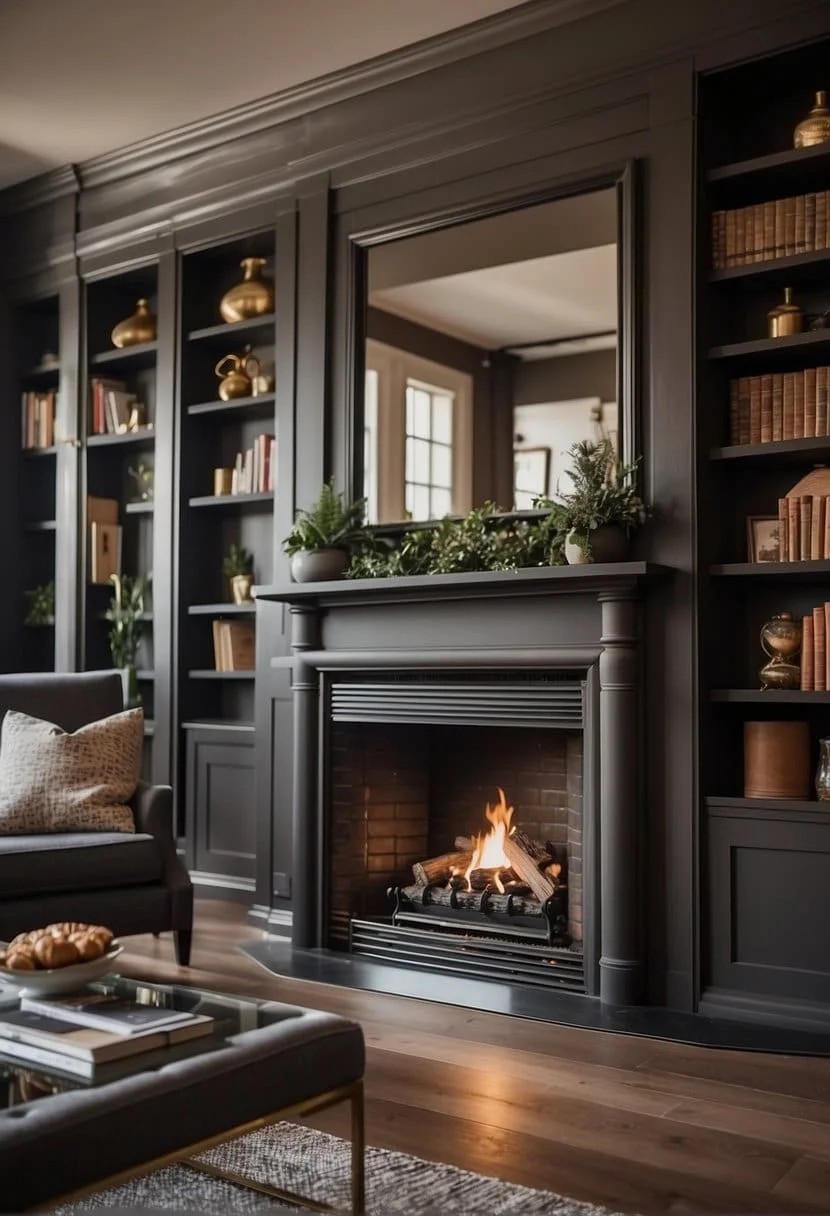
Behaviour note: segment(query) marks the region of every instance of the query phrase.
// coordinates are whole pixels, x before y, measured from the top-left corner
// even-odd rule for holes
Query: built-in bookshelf
[[[719,72],[701,80],[699,142],[700,192],[697,352],[698,384],[698,449],[700,725],[701,865],[703,920],[710,939],[703,949],[702,992],[714,991],[721,1006],[761,1003],[770,996],[797,1004],[819,1000],[828,980],[791,971],[785,984],[786,932],[779,922],[758,927],[758,939],[782,943],[779,955],[745,966],[749,918],[761,925],[753,891],[786,847],[790,878],[810,889],[818,830],[830,852],[830,803],[807,799],[761,799],[744,797],[744,725],[750,721],[808,720],[812,741],[810,791],[820,738],[830,733],[830,700],[824,680],[808,687],[762,689],[760,670],[769,659],[760,645],[760,629],[775,613],[790,612],[796,621],[824,614],[830,568],[830,539],[823,486],[798,497],[795,488],[817,467],[830,463],[830,144],[794,149],[792,133],[826,83],[827,42]],[[784,290],[803,315],[801,332],[774,333],[771,315],[786,301]]]

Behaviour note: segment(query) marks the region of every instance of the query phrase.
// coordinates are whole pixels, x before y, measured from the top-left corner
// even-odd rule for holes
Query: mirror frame
[[[342,360],[340,370],[335,366],[333,402],[343,401],[342,411],[334,414],[333,441],[343,456],[342,477],[350,497],[361,497],[363,484],[363,444],[357,440],[363,433],[363,385],[365,370],[368,254],[372,247],[455,225],[613,187],[617,198],[617,399],[619,414],[619,459],[628,464],[642,456],[639,391],[640,316],[639,311],[640,264],[638,164],[633,158],[585,173],[573,174],[517,192],[497,191],[402,219],[351,228],[350,219],[367,214],[368,209],[341,215],[341,236],[337,253],[337,271],[342,288],[337,297]],[[426,520],[371,525],[380,531],[399,532],[417,526],[429,526],[437,521]],[[465,189],[475,189],[478,178],[463,182]],[[388,210],[389,203],[370,209],[377,212]],[[395,199],[390,205],[398,209],[401,200]],[[642,464],[638,471],[638,480],[642,485]]]

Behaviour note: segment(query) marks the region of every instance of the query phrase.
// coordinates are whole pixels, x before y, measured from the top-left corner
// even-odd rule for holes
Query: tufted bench
[[[87,1088],[76,1088],[0,1110],[0,1212],[16,1212],[111,1185],[165,1163],[190,1158],[192,1153],[283,1118],[300,1117],[347,1099],[352,1109],[352,1210],[363,1211],[363,1103],[364,1041],[360,1026],[341,1017],[281,1004],[251,1001],[259,1026],[224,1036],[220,1031],[182,1059],[178,1048],[131,1057],[129,1075]],[[272,1196],[302,1202],[301,1198],[271,1188]],[[210,1012],[209,994],[202,993],[200,1011]]]

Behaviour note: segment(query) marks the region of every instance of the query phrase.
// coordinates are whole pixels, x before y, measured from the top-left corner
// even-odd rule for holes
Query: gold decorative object
[[[120,349],[138,344],[155,340],[157,336],[157,327],[156,316],[151,312],[147,299],[138,299],[135,313],[118,323],[112,330],[111,339],[114,346]]]
[[[230,584],[233,602],[238,604],[245,603],[252,601],[253,574],[249,573],[245,573],[232,576],[230,580]]]
[[[266,374],[261,374],[253,376],[252,385],[252,395],[257,396],[269,393],[273,391],[275,383],[274,376]]]
[[[794,620],[790,612],[782,612],[773,615],[760,629],[760,640],[763,650],[770,660],[759,672],[763,689],[800,689],[801,672],[799,664],[795,661],[801,649],[802,641],[802,625]]]
[[[815,103],[806,118],[799,123],[795,129],[794,136],[794,148],[804,148],[819,145],[830,140],[830,111],[827,106],[827,95],[825,90],[818,90],[815,95]]]
[[[232,288],[223,296],[219,306],[221,315],[226,322],[232,323],[271,313],[274,309],[274,286],[273,281],[262,276],[262,271],[266,263],[266,259],[257,257],[249,257],[242,260],[240,265],[244,272],[244,280]]]
[[[213,492],[214,496],[221,496],[230,494],[232,490],[233,469],[229,468],[214,468],[214,483]]]
[[[768,312],[768,333],[770,338],[778,338],[802,332],[804,328],[804,315],[800,307],[792,301],[792,288],[786,287],[784,291],[784,301]]]
[[[252,378],[258,376],[260,369],[259,359],[250,353],[250,347],[240,354],[229,354],[220,359],[215,368],[215,374],[220,376],[219,397],[224,401],[252,395]]]

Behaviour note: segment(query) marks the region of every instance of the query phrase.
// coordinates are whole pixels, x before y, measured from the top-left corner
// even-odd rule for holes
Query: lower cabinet
[[[186,724],[186,821],[187,861],[194,884],[249,892],[254,890],[256,825],[254,777],[255,771],[255,732],[251,726]]]

